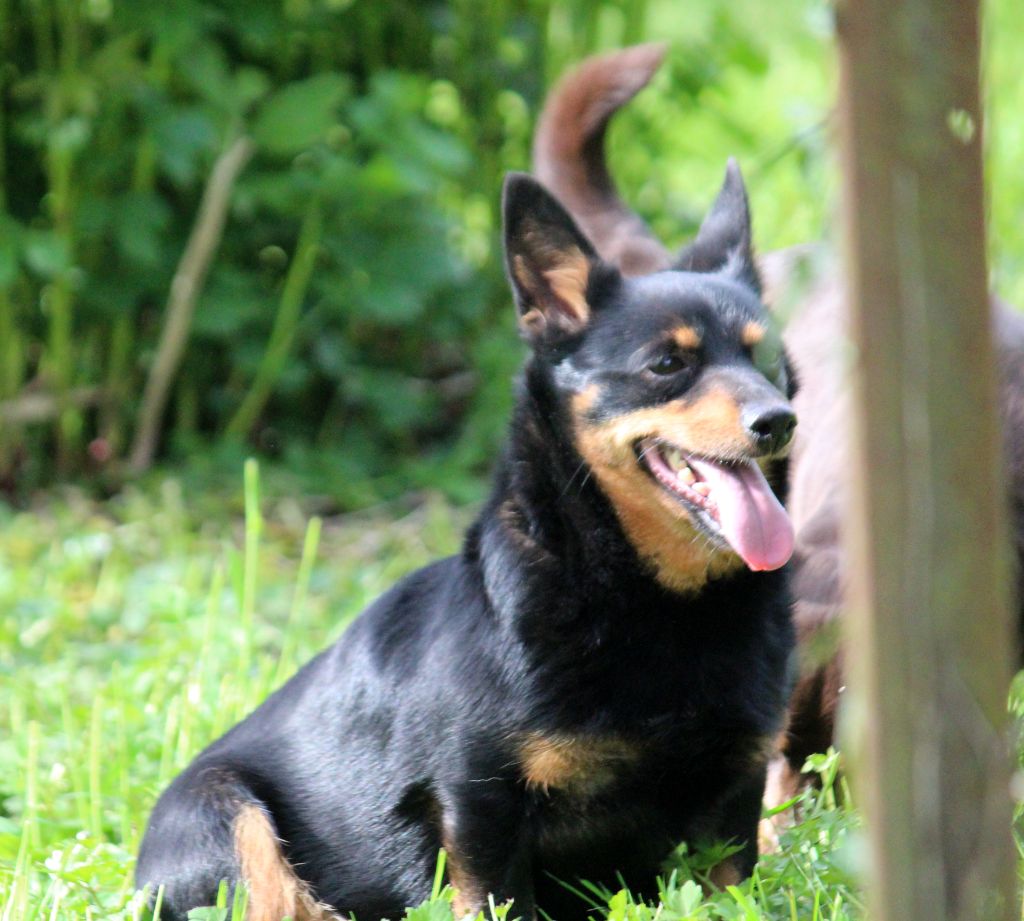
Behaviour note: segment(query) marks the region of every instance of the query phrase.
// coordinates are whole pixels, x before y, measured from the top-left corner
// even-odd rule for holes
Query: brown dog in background
[[[788,510],[797,534],[793,566],[794,611],[800,649],[800,667],[778,756],[770,769],[766,803],[773,808],[795,797],[808,778],[800,773],[807,757],[834,744],[838,702],[844,689],[843,656],[837,624],[843,608],[844,560],[841,531],[848,460],[847,441],[851,412],[845,355],[846,297],[843,280],[824,247],[795,247],[762,256],[759,260],[767,304],[785,304],[789,320],[783,337],[801,385],[793,404],[800,422],[791,456]],[[644,45],[588,59],[561,81],[548,98],[534,139],[534,174],[561,200],[604,257],[627,274],[640,275],[665,270],[674,260],[641,219],[624,204],[607,169],[603,142],[609,121],[650,79],[662,61],[664,45]],[[1024,571],[1024,318],[993,298],[1000,385],[999,408],[1003,427],[1014,551],[1018,562],[1018,599],[1023,597],[1020,574]],[[1024,624],[1023,607],[1018,616],[1019,634]]]

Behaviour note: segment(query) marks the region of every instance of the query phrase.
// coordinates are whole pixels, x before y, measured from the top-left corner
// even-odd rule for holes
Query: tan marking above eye
[[[681,325],[672,330],[671,337],[680,348],[686,350],[692,350],[697,349],[700,345],[702,340],[700,332],[694,327],[687,325]]]
[[[749,348],[752,348],[760,343],[764,338],[767,332],[766,328],[760,323],[749,321],[742,327],[740,338],[743,345]]]

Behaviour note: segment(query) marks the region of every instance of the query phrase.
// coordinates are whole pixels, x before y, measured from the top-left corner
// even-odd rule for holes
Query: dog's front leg
[[[710,883],[718,889],[737,884],[751,875],[758,857],[758,824],[760,819],[766,780],[765,768],[758,768],[751,777],[741,784],[724,805],[715,837],[722,841],[726,841],[741,845],[741,850],[733,854],[712,868],[708,875]]]
[[[506,778],[494,778],[462,781],[449,790],[444,811],[443,844],[446,850],[448,879],[455,891],[453,910],[456,919],[474,917],[481,911],[488,912],[488,898],[493,897],[495,905],[512,900],[511,918],[521,918],[530,921],[535,917],[530,843],[522,789]]]

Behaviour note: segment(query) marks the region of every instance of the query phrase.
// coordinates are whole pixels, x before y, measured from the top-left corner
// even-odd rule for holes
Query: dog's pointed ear
[[[678,270],[698,272],[722,272],[749,286],[760,295],[761,282],[753,255],[751,225],[747,194],[739,167],[734,158],[730,158],[727,164],[725,179],[716,200],[702,223],[697,236],[680,254],[675,266]]]
[[[590,308],[586,296],[591,273],[598,260],[595,249],[578,228],[566,210],[535,180],[526,174],[510,173],[506,178],[503,191],[504,240],[506,268],[517,306],[520,329],[532,345],[568,338],[582,331],[590,319]]]

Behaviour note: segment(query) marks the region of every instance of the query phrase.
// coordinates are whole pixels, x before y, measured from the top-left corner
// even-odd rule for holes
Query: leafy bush
[[[6,192],[0,200],[0,482],[9,492],[73,473],[117,481],[145,413],[142,392],[158,356],[175,278],[219,159],[243,136],[253,153],[228,189],[223,237],[212,242],[210,275],[201,277],[186,350],[169,377],[169,406],[155,419],[160,455],[177,461],[218,449],[235,469],[242,443],[327,477],[325,488],[347,505],[362,504],[413,484],[458,486],[488,465],[506,415],[510,378],[520,358],[497,247],[497,204],[503,171],[526,167],[533,118],[551,77],[592,50],[656,36],[673,40],[677,48],[658,86],[623,117],[613,153],[630,194],[673,241],[691,230],[717,184],[724,156],[738,152],[757,177],[772,169],[785,201],[754,198],[771,224],[816,236],[820,230],[820,121],[828,91],[826,47],[818,0],[787,0],[757,27],[751,1],[699,6],[682,23],[668,0],[515,0],[486,4],[400,0],[286,0],[276,3],[133,0],[8,0],[0,47],[0,177]],[[770,83],[779,105],[747,104]],[[780,172],[770,159],[798,149]]]

